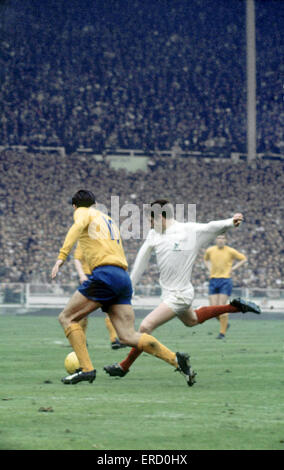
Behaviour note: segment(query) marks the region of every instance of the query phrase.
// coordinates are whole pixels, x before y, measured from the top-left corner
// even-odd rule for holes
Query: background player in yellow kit
[[[59,321],[64,330],[65,334],[77,356],[80,364],[80,370],[61,379],[64,384],[75,384],[82,381],[93,382],[97,375],[89,355],[86,343],[86,338],[79,321],[93,311],[99,308],[108,313],[113,324],[119,336],[120,341],[157,357],[169,363],[185,376],[188,385],[193,385],[189,378],[194,374],[189,363],[189,355],[185,353],[174,353],[152,336],[146,333],[137,332],[134,327],[135,316],[131,303],[132,291],[132,284],[127,270],[128,264],[125,256],[119,231],[112,219],[94,207],[95,197],[91,191],[81,190],[72,197],[72,204],[74,211],[74,222],[67,234],[57,260],[52,270],[51,276],[54,280],[59,270],[71,251],[75,243],[79,241],[85,259],[92,271],[90,277],[79,286],[59,316]]]
[[[205,253],[204,258],[204,262],[210,273],[209,292],[209,297],[210,305],[224,305],[228,303],[228,300],[232,292],[233,284],[231,276],[233,271],[241,267],[241,266],[248,261],[245,255],[226,245],[226,236],[222,234],[216,238],[216,245],[208,248]],[[224,339],[227,331],[229,314],[227,313],[219,316],[218,318],[220,322],[220,332],[217,338],[220,339]],[[238,262],[234,264],[235,261],[239,261]]]
[[[79,243],[78,241],[74,254],[74,262],[77,273],[81,284],[88,279],[91,274],[91,270],[85,260]],[[111,344],[111,348],[115,350],[121,348],[126,346],[121,344],[117,336],[117,334],[108,315],[106,315],[105,322],[109,335]],[[88,322],[88,318],[86,317],[79,322],[85,334],[87,329]]]

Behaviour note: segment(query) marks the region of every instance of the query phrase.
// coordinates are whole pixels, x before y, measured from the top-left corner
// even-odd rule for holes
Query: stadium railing
[[[36,308],[60,308],[64,307],[77,287],[77,283],[69,284],[56,284],[10,283],[0,283],[0,312],[2,313],[10,307],[20,307],[26,310]],[[279,289],[250,287],[237,287],[233,289],[232,297],[241,297],[255,301],[265,310],[284,311],[284,289]],[[138,285],[135,289],[135,294],[132,305],[147,309],[157,305],[160,301],[161,290],[159,285]],[[195,287],[195,294],[194,305],[208,305],[208,287],[205,285]]]
[[[150,150],[146,151],[142,150],[129,148],[125,149],[119,148],[106,148],[103,153],[99,152],[94,148],[79,147],[73,151],[79,154],[91,155],[99,160],[107,159],[113,157],[124,157],[131,158],[138,157],[151,159],[155,155],[165,159],[186,158],[218,159],[230,159],[235,163],[241,160],[247,160],[247,154],[239,152],[229,152],[225,149],[211,149],[199,151],[190,150],[186,151],[173,149],[167,150]],[[34,153],[58,153],[64,157],[66,153],[66,148],[63,146],[28,145],[8,145],[0,145],[0,151],[11,150],[22,151]],[[280,153],[267,152],[256,154],[257,159],[270,160],[284,160],[284,155],[282,149]]]

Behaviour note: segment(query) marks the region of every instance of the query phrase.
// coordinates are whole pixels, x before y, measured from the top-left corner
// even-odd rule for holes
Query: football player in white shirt
[[[145,317],[140,326],[139,331],[150,334],[153,330],[177,316],[185,325],[191,327],[224,313],[231,312],[249,312],[260,313],[260,308],[252,302],[247,302],[242,299],[233,299],[229,305],[202,307],[193,311],[192,305],[194,296],[194,289],[191,283],[191,276],[194,263],[200,249],[209,243],[219,235],[234,227],[238,227],[243,220],[243,215],[239,213],[228,219],[210,222],[206,224],[193,222],[181,223],[174,219],[174,211],[172,205],[166,200],[159,200],[151,203],[151,228],[145,241],[138,252],[130,277],[134,288],[148,265],[152,251],[155,251],[160,277],[159,281],[162,289],[161,301],[160,305]],[[128,372],[131,365],[142,352],[133,347],[126,359],[120,363],[104,367],[105,371],[110,375],[123,377]],[[188,384],[193,386],[195,374],[192,370],[192,376]]]

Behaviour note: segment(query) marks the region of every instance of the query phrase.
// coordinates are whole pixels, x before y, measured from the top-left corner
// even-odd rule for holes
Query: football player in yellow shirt
[[[231,276],[232,272],[240,268],[243,264],[247,262],[247,259],[245,255],[226,245],[226,235],[219,235],[216,239],[216,245],[208,248],[205,253],[204,258],[204,262],[210,273],[209,292],[209,297],[210,305],[224,305],[228,303],[228,300],[232,292],[233,284]],[[228,328],[228,323],[229,313],[222,314],[218,318],[220,322],[220,331],[217,337],[219,339],[224,339]]]
[[[51,276],[53,280],[75,244],[79,241],[85,259],[92,271],[90,278],[79,287],[59,316],[59,321],[64,330],[65,334],[77,356],[80,364],[80,370],[61,379],[64,384],[76,384],[82,381],[93,382],[97,375],[88,352],[85,335],[79,321],[92,312],[100,308],[108,314],[118,334],[120,341],[131,346],[155,356],[167,362],[176,368],[186,379],[189,386],[193,385],[190,377],[195,376],[189,363],[189,355],[185,353],[174,353],[152,336],[146,333],[136,332],[134,325],[135,317],[131,303],[132,291],[132,284],[127,270],[128,266],[124,252],[119,231],[112,219],[92,206],[96,203],[94,194],[86,190],[80,190],[72,197],[72,204],[74,211],[74,222],[67,234],[57,260],[52,270]]]
[[[81,284],[87,280],[91,274],[91,270],[85,260],[79,243],[78,241],[74,254],[74,262],[77,273]],[[111,348],[115,350],[125,347],[126,345],[121,344],[118,338],[115,330],[108,315],[106,315],[105,322],[109,335],[111,344]],[[85,333],[86,334],[87,327],[88,323],[88,318],[86,317],[79,322]]]

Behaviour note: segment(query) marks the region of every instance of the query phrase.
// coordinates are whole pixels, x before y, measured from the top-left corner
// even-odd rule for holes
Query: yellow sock
[[[229,314],[226,313],[219,316],[220,326],[220,333],[224,335],[226,334],[228,323]]]
[[[86,332],[88,324],[88,318],[84,318],[80,320],[79,323],[83,330],[83,331],[85,334],[86,336]]]
[[[176,354],[170,350],[156,339],[152,336],[145,333],[143,333],[140,338],[138,344],[138,349],[142,350],[161,359],[177,368]]]
[[[109,317],[106,317],[105,319],[105,323],[109,333],[110,341],[111,343],[115,341],[117,337],[117,334],[115,329]]]
[[[78,358],[81,367],[84,372],[94,370],[94,368],[89,355],[86,344],[86,338],[83,330],[79,323],[71,323],[70,326],[65,329],[65,334]]]

